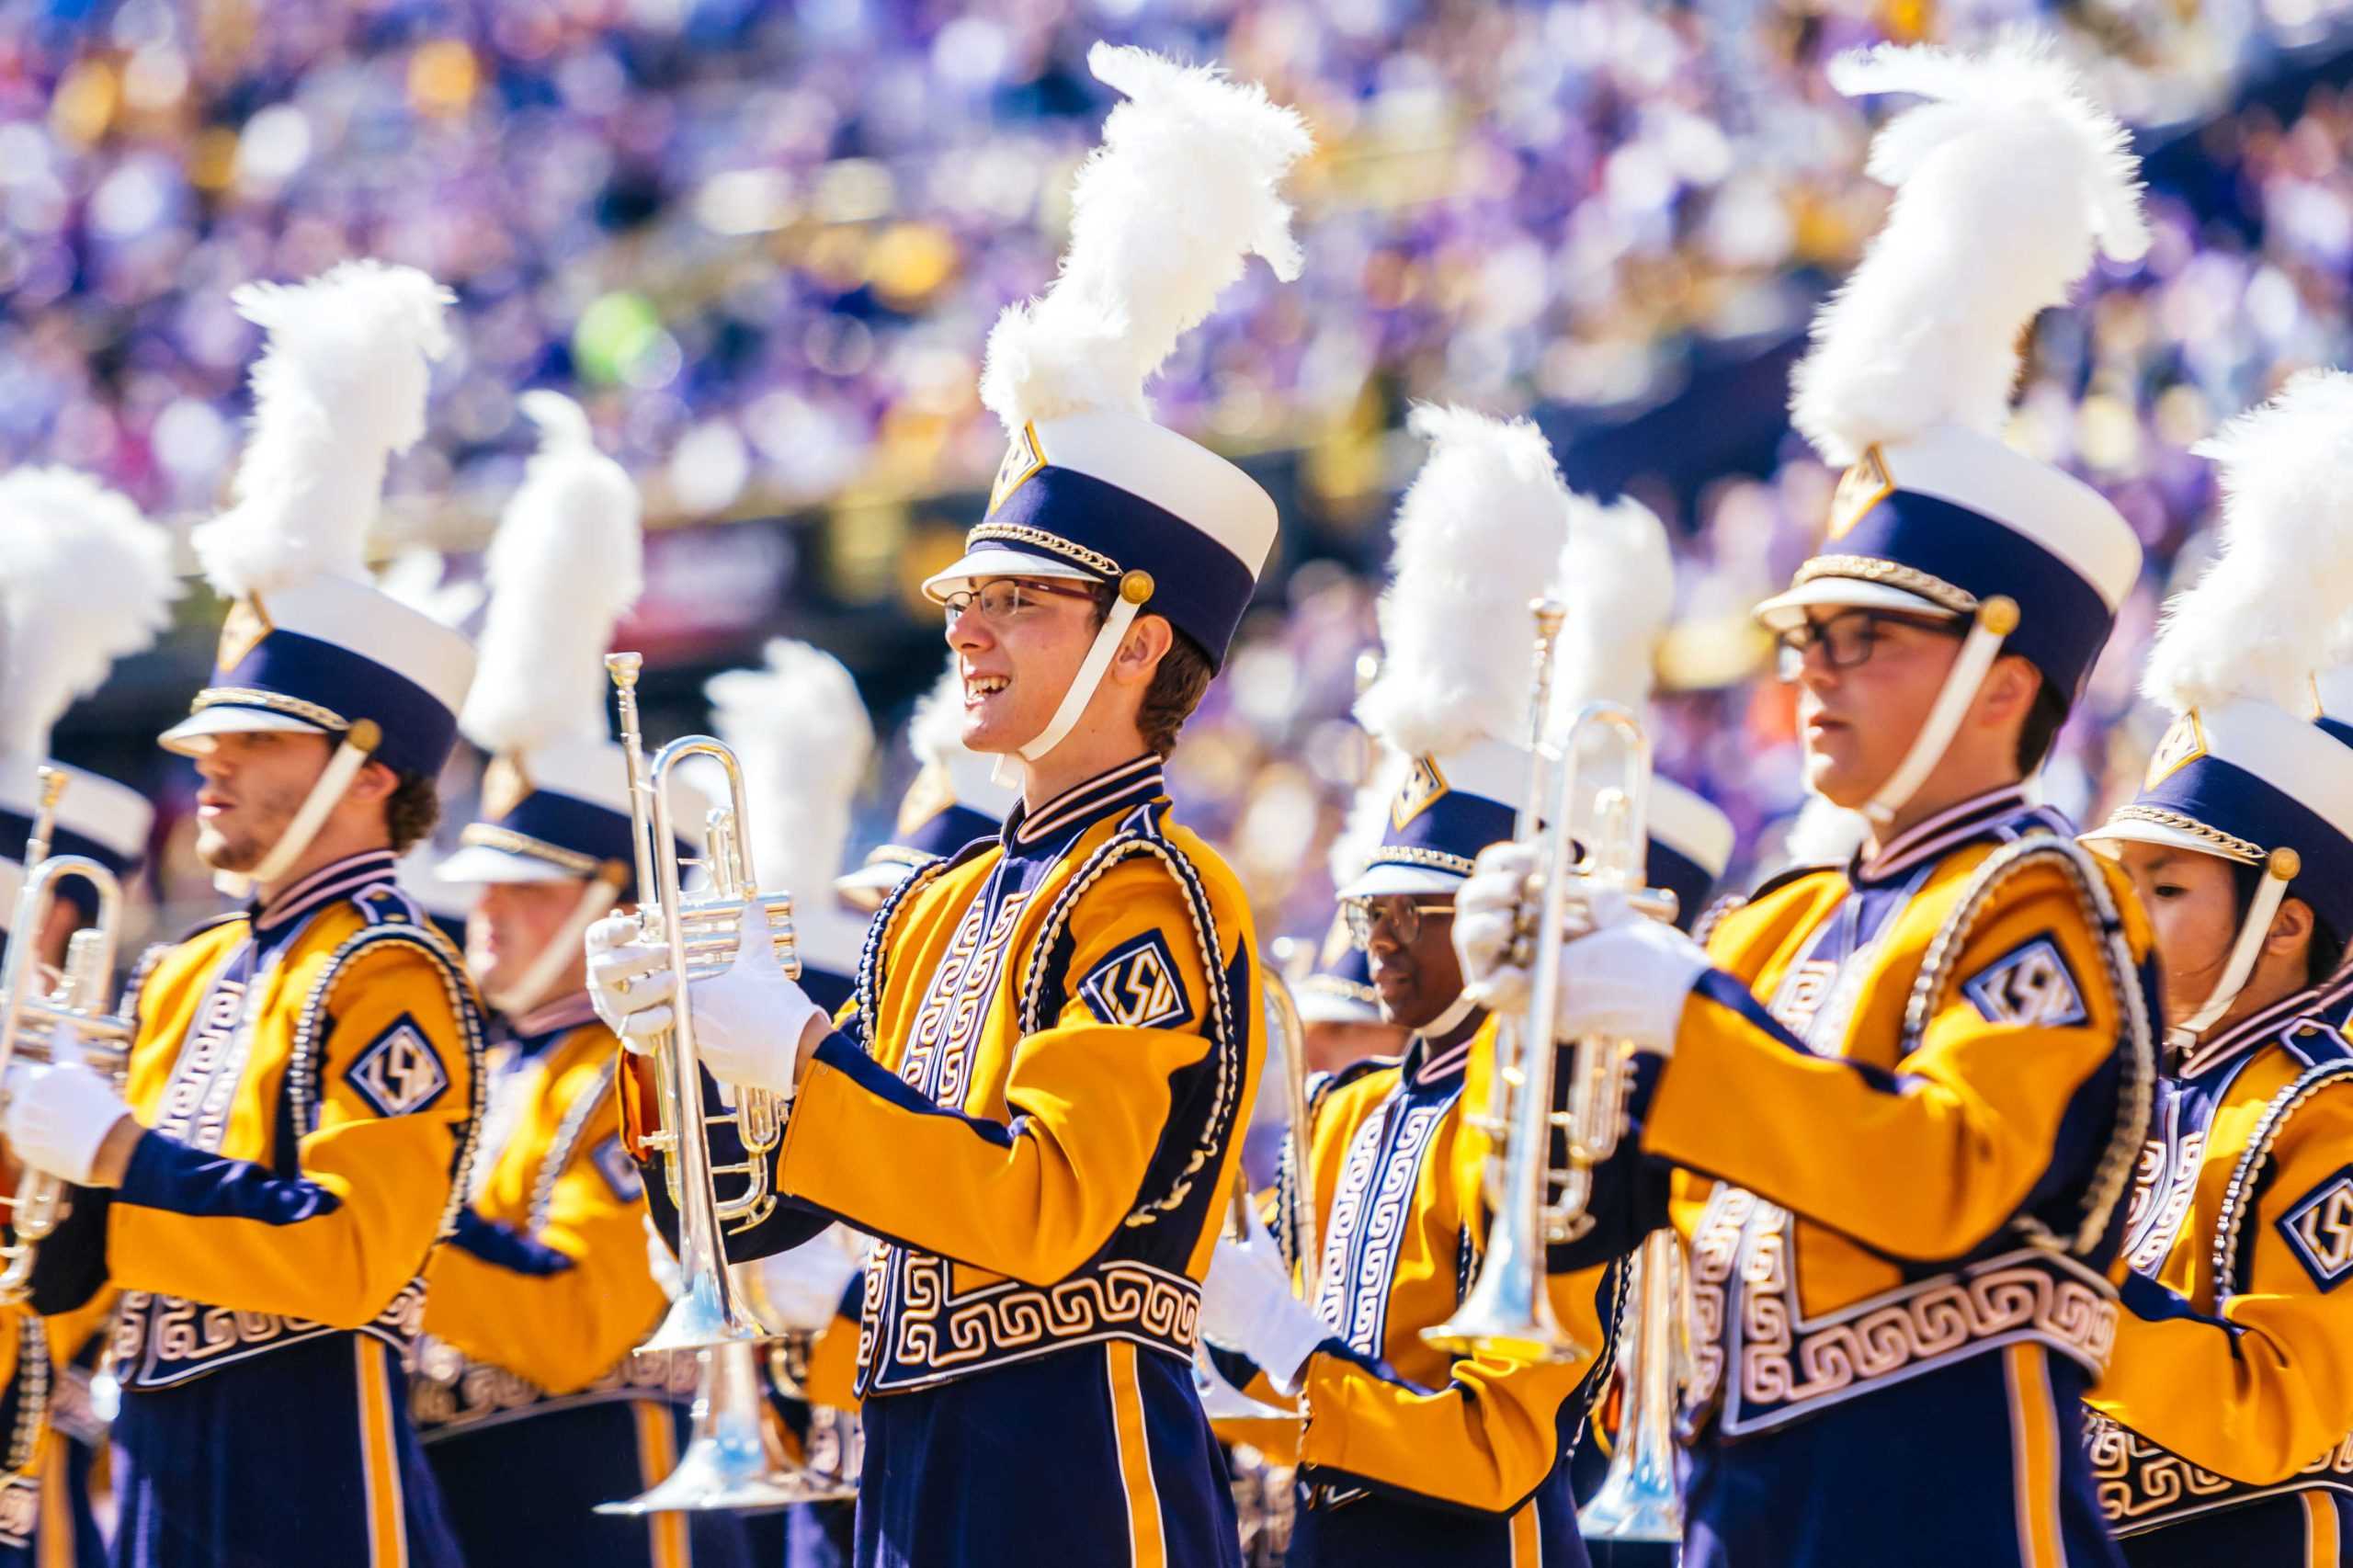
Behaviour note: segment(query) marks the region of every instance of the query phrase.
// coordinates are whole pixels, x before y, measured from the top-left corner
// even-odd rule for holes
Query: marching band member
[[[636,899],[631,814],[620,748],[609,738],[602,655],[642,579],[638,494],[625,472],[596,449],[585,413],[562,394],[536,390],[519,400],[541,438],[488,551],[489,606],[460,730],[489,756],[478,819],[435,872],[445,887],[472,889],[467,963],[494,1015],[481,1141],[454,1233],[426,1270],[426,1344],[409,1403],[458,1541],[471,1562],[570,1561],[618,1564],[749,1563],[742,1523],[729,1515],[600,1517],[595,1506],[641,1494],[671,1473],[698,1366],[693,1355],[631,1356],[665,1310],[643,1248],[642,1181],[620,1142],[615,1037],[596,1019],[585,996],[583,933],[591,922]]]
[[[872,724],[850,673],[837,659],[807,642],[778,638],[766,645],[763,667],[724,672],[705,684],[716,733],[739,758],[752,808],[748,840],[761,887],[810,891],[793,903],[793,919],[801,989],[831,1015],[849,1000],[867,929],[867,918],[845,908],[832,889],[842,873],[852,805],[874,750]],[[814,1241],[751,1263],[767,1326],[785,1331],[786,1342],[769,1357],[769,1399],[785,1428],[789,1459],[854,1481],[859,1447],[855,1385],[858,1256],[848,1233],[836,1226]],[[757,1562],[800,1568],[839,1568],[855,1555],[854,1509],[847,1503],[817,1503],[745,1520]],[[631,1058],[631,1071],[642,1074],[644,1059]]]
[[[1794,382],[1797,425],[1828,459],[1851,465],[1836,496],[1827,545],[1758,616],[1781,642],[1813,790],[1871,818],[1870,838],[1847,868],[1790,873],[1717,921],[1706,948],[1608,900],[1565,949],[1559,1036],[1628,1041],[1640,1056],[1639,1148],[1605,1176],[1586,1248],[1610,1250],[1663,1217],[1631,1155],[1677,1165],[1667,1214],[1688,1243],[1697,1369],[1686,1412],[1691,1449],[1686,1564],[2112,1562],[2074,1408],[2099,1370],[2119,1312],[2109,1276],[2154,1079],[2147,930],[2120,872],[2083,852],[2026,790],[2140,568],[2133,531],[2095,491],[2001,444],[2022,328],[2103,251],[2129,258],[2146,244],[2125,135],[2045,53],[2016,40],[1980,59],[1889,48],[1833,65],[1841,91],[1930,97],[1879,133],[1870,170],[1898,187],[1886,228],[1824,316]],[[1461,900],[1455,935],[1471,983],[1498,1006],[1525,987],[1506,962],[1529,857],[1492,851]]]
[[[860,1563],[1023,1562],[1234,1563],[1237,1531],[1217,1451],[1190,1381],[1199,1290],[1229,1191],[1261,1051],[1257,958],[1243,891],[1213,850],[1173,820],[1161,765],[1226,650],[1277,532],[1273,503],[1241,470],[1143,417],[1142,384],[1255,253],[1290,278],[1299,259],[1276,184],[1310,146],[1302,122],[1255,89],[1131,49],[1096,48],[1095,74],[1127,94],[1077,180],[1071,252],[1042,300],[1009,310],[992,335],[982,394],[1014,439],[965,556],[929,579],[964,679],[963,742],[1012,769],[1023,796],[998,836],[915,872],[877,915],[852,1003],[835,1028],[753,941],[726,973],[693,986],[697,1040],[714,1074],[793,1095],[775,1176],[796,1204],[733,1243],[738,1256],[792,1244],[836,1219],[883,1240],[867,1271],[860,1372],[866,1449],[857,1521]],[[667,960],[611,926],[592,934],[591,985],[629,1038],[668,1026]],[[1051,1428],[1059,1443],[1051,1463],[1009,1435]]]
[[[115,875],[130,893],[152,832],[153,808],[134,790],[51,757],[51,732],[73,702],[99,687],[117,659],[145,649],[166,624],[180,586],[171,573],[169,536],[145,520],[127,498],[63,468],[21,468],[0,479],[0,672],[10,699],[0,713],[0,949],[19,938],[50,968],[63,964],[71,933],[97,917],[97,894],[85,881],[67,879],[39,930],[11,933],[32,838],[48,804],[47,854],[86,857]],[[72,1421],[74,1364],[100,1324],[105,1301],[82,1312],[42,1320],[31,1301],[0,1306],[0,1427],[12,1435],[0,1457],[0,1564],[72,1562],[78,1540],[96,1540],[88,1483],[91,1446],[67,1435],[89,1438],[90,1427]],[[50,794],[39,777],[44,766],[64,775],[63,794]],[[19,1176],[12,1162],[0,1175],[13,1194]]]
[[[972,751],[962,744],[963,679],[952,654],[938,683],[916,704],[908,727],[908,743],[920,766],[899,803],[891,838],[870,852],[861,865],[835,879],[835,892],[850,906],[870,915],[899,884],[923,867],[951,858],[970,842],[996,837],[1017,796],[995,778],[995,759]]]
[[[1489,1138],[1472,1123],[1487,1110],[1499,1020],[1464,994],[1451,943],[1452,897],[1483,846],[1508,838],[1528,782],[1529,584],[1550,580],[1574,529],[1602,535],[1577,551],[1578,614],[1593,649],[1644,669],[1671,603],[1671,569],[1657,520],[1641,514],[1649,539],[1584,504],[1570,529],[1571,500],[1536,427],[1455,410],[1419,409],[1411,420],[1434,450],[1400,508],[1391,585],[1381,604],[1384,672],[1358,705],[1369,730],[1413,762],[1388,804],[1382,840],[1340,896],[1355,941],[1367,951],[1385,1018],[1412,1031],[1403,1058],[1360,1062],[1312,1086],[1312,1183],[1321,1245],[1315,1301],[1302,1303],[1263,1241],[1222,1244],[1203,1310],[1211,1346],[1242,1350],[1263,1376],[1248,1391],[1267,1400],[1295,1395],[1305,1418],[1290,1563],[1584,1563],[1565,1459],[1577,1438],[1600,1356],[1538,1366],[1447,1353],[1422,1336],[1454,1313],[1478,1270]],[[1654,843],[1654,876],[1677,861],[1684,904],[1695,912],[1731,849],[1731,828],[1711,807],[1659,781],[1660,818],[1698,824],[1711,869]],[[1604,1346],[1618,1280],[1612,1267],[1552,1280],[1555,1309],[1571,1335],[1596,1351]],[[1610,671],[1597,656],[1566,676],[1582,695],[1597,695]]]
[[[114,1561],[142,1564],[455,1563],[457,1555],[398,1392],[401,1365],[419,1328],[427,1256],[452,1223],[473,1146],[481,1022],[460,960],[392,884],[395,857],[428,833],[473,655],[463,638],[368,585],[360,558],[389,457],[422,435],[428,361],[445,347],[445,291],[413,269],[347,262],[305,286],[241,289],[236,305],[265,330],[253,428],[228,512],[197,531],[197,550],[216,589],[232,601],[212,680],[162,744],[194,758],[201,778],[198,853],[253,902],[142,962],[130,992],[138,1023],[125,1096],[84,1066],[13,1072],[6,1132],[21,1159],[85,1187],[40,1259],[60,1288],[122,1290],[111,1346],[123,1392],[114,1432],[119,1517]]]
[[[2171,608],[2151,653],[2145,688],[2177,714],[2138,794],[2086,839],[2128,870],[2154,925],[2164,985],[2168,1068],[2124,1242],[2128,1275],[2110,1367],[2088,1402],[2097,1414],[2089,1446],[2101,1498],[2130,1563],[2353,1562],[2346,1494],[2353,1490],[2353,1294],[2336,1291],[2352,1270],[2353,1051],[2343,1031],[2353,991],[2342,961],[2353,922],[2353,747],[2307,717],[2329,630],[2353,597],[2353,522],[2341,486],[2353,467],[2353,375],[2311,371],[2199,449],[2219,461],[2225,501],[2221,560]]]
[[[1312,969],[1294,986],[1296,1004],[1306,1036],[1307,1066],[1311,1072],[1336,1072],[1367,1058],[1401,1054],[1407,1034],[1385,1017],[1372,980],[1368,953],[1353,940],[1345,913],[1337,910],[1314,956]],[[1344,888],[1364,874],[1384,833],[1398,778],[1381,777],[1384,768],[1402,777],[1403,763],[1384,752],[1330,847],[1328,858],[1334,888]]]

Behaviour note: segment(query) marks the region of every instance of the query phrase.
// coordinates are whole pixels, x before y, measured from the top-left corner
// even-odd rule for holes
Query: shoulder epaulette
[[[2331,1084],[2353,1081],[2353,1057],[2325,1062],[2304,1072],[2273,1096],[2266,1106],[2228,1179],[2217,1216],[2212,1260],[2218,1304],[2234,1292],[2239,1233],[2258,1184],[2256,1179],[2289,1121],[2298,1110]]]

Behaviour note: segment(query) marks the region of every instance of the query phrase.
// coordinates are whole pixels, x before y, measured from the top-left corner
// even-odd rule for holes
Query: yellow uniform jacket
[[[426,1437],[551,1408],[605,1400],[691,1395],[697,1369],[693,1356],[633,1358],[631,1351],[658,1324],[666,1302],[646,1263],[642,1188],[638,1167],[621,1146],[615,1082],[620,1054],[615,1037],[595,1019],[585,995],[574,995],[517,1020],[488,1054],[489,1092],[472,1191],[449,1244],[437,1251],[427,1272],[426,1333],[432,1337],[411,1389],[411,1411]]]
[[[393,883],[393,856],[379,851],[349,858],[301,881],[260,911],[230,916],[146,959],[133,982],[137,1030],[129,1067],[127,1101],[145,1127],[119,1191],[76,1195],[76,1215],[102,1221],[104,1273],[123,1292],[111,1339],[116,1369],[126,1390],[164,1389],[288,1346],[354,1331],[406,1352],[421,1324],[427,1256],[453,1223],[473,1145],[482,1044],[477,1002],[454,952]]]
[[[775,1162],[779,1187],[800,1209],[729,1244],[739,1258],[796,1243],[835,1218],[885,1241],[866,1270],[858,1390],[862,1398],[932,1385],[1079,1345],[1118,1344],[1188,1362],[1197,1337],[1199,1295],[1236,1163],[1263,1049],[1255,940],[1243,891],[1216,855],[1170,817],[1157,758],[1146,757],[1097,778],[1009,824],[1003,835],[910,878],[875,918],[855,994],[800,1086]]]
[[[1789,874],[1718,920],[1706,944],[1713,967],[1696,986],[1643,1117],[1642,1151],[1675,1164],[1670,1217],[1688,1247],[1695,1367],[1687,1422],[1724,1440],[1763,1432],[2006,1346],[2034,1346],[2097,1374],[2115,1335],[2118,1307],[2109,1275],[2154,1088],[2148,930],[2118,870],[2075,846],[2057,815],[2030,807],[2014,788],[1961,803],[1890,841],[1872,862]]]
[[[2167,1076],[2155,1132],[2143,1153],[2125,1244],[2129,1276],[2109,1372],[2093,1394],[2092,1459],[2102,1506],[2120,1536],[2283,1494],[2353,1488],[2353,1290],[2338,1290],[2353,1274],[2353,1049],[2342,1028],[2353,1003],[2353,976],[2343,973],[2268,1008],[2191,1050]]]
[[[1535,1492],[1560,1471],[1590,1403],[1589,1383],[1615,1317],[1616,1268],[1601,1265],[1548,1281],[1562,1327],[1586,1353],[1572,1362],[1534,1366],[1452,1354],[1427,1342],[1420,1332],[1450,1318],[1475,1279],[1485,1240],[1484,1172],[1490,1143],[1472,1119],[1485,1113],[1498,1028],[1490,1015],[1469,1039],[1439,1049],[1416,1037],[1402,1059],[1364,1062],[1313,1085],[1311,1142],[1319,1250],[1315,1306],[1335,1335],[1303,1367],[1298,1403],[1307,1417],[1299,1448],[1309,1507],[1347,1506],[1367,1488],[1514,1518],[1537,1534]],[[1248,1390],[1271,1403],[1282,1400],[1262,1376]]]

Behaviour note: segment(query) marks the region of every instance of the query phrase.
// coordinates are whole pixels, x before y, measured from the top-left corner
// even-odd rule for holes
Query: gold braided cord
[[[214,706],[229,705],[259,708],[282,712],[337,732],[349,729],[348,722],[330,709],[278,692],[259,688],[211,687],[200,691],[191,704],[191,714]]]
[[[1003,523],[983,523],[968,531],[967,547],[983,542],[1003,541],[1027,545],[1063,557],[1113,580],[1122,575],[1120,565],[1111,558],[1088,549],[1061,536],[1024,525]]]
[[[2214,847],[2218,853],[2245,863],[2255,864],[2264,860],[2267,852],[2257,844],[2218,830],[2186,815],[2163,808],[2134,802],[2114,810],[2109,822],[2141,821],[2188,835]]]
[[[1824,577],[1852,578],[1893,586],[1916,594],[1956,615],[1972,615],[1980,605],[1977,597],[1934,575],[1897,562],[1859,555],[1825,555],[1808,560],[1795,574],[1792,585],[1801,585]]]
[[[594,877],[604,864],[598,858],[566,849],[493,824],[476,823],[468,825],[460,835],[461,845],[485,847],[540,859],[582,879]]]
[[[1473,860],[1470,858],[1431,849],[1401,846],[1382,846],[1374,853],[1373,864],[1402,864],[1457,872],[1467,877],[1473,871]]]

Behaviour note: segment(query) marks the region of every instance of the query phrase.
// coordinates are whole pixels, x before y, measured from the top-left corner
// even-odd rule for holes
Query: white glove
[[[64,1065],[42,1066],[28,1062],[12,1063],[7,1073],[5,1131],[10,1147],[21,1163],[77,1185],[89,1185],[97,1157],[108,1131],[130,1112],[126,1104],[103,1076],[72,1060],[70,1044],[59,1051]]]
[[[799,1247],[757,1260],[753,1266],[757,1271],[763,1296],[758,1315],[766,1327],[779,1330],[822,1331],[834,1321],[847,1286],[858,1270],[858,1262],[830,1230]]]
[[[1201,1337],[1217,1347],[1247,1355],[1284,1392],[1296,1392],[1299,1374],[1310,1354],[1335,1333],[1331,1325],[1292,1294],[1290,1272],[1281,1261],[1273,1240],[1254,1214],[1245,1241],[1220,1238],[1205,1286],[1199,1322]]]
[[[757,1087],[789,1097],[794,1086],[793,1070],[801,1039],[810,1021],[826,1015],[782,969],[760,910],[747,905],[739,926],[737,953],[728,968],[714,976],[690,983],[688,994],[696,1048],[705,1067],[722,1083]]]
[[[1474,861],[1473,873],[1456,892],[1453,941],[1468,996],[1491,1012],[1515,1012],[1526,1006],[1529,979],[1526,968],[1511,961],[1518,934],[1532,933],[1540,914],[1540,890],[1535,883],[1538,858],[1536,846],[1507,840],[1484,847]],[[1563,932],[1565,940],[1575,940],[1595,929],[1595,919],[1579,887],[1571,886]]]
[[[671,1015],[667,1005],[674,988],[666,949],[638,941],[642,927],[635,915],[614,915],[597,920],[587,928],[584,940],[587,961],[587,990],[596,1014],[629,1050],[642,1054],[651,1050],[650,1040],[668,1027]]]
[[[1590,1034],[1620,1040],[1662,1055],[1670,1054],[1689,991],[1710,966],[1702,948],[1676,927],[1633,911],[1620,894],[1607,893],[1594,899],[1592,912],[1597,931],[1563,945],[1561,996],[1556,1016],[1556,1036],[1564,1042]]]

